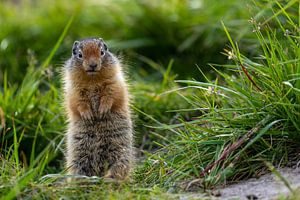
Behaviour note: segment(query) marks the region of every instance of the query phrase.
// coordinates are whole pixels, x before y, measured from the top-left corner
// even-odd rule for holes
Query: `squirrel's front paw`
[[[87,120],[91,120],[93,118],[93,114],[90,110],[86,110],[88,111],[80,112],[80,114],[82,118],[82,119]]]
[[[110,107],[103,105],[101,107],[101,104],[98,111],[100,116],[102,116],[109,112],[110,108]]]
[[[84,106],[82,105],[78,107],[78,110],[82,119],[87,120],[91,120],[93,118],[93,114],[91,109],[87,106]]]
[[[100,116],[102,116],[106,114],[111,110],[112,106],[112,102],[111,100],[106,98],[102,98],[100,101],[100,105],[98,111]]]

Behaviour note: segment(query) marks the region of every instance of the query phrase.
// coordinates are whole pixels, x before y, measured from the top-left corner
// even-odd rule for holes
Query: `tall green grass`
[[[49,62],[59,47],[69,28],[72,22],[73,18],[71,18],[62,33],[47,59],[43,63],[40,67],[35,67],[35,57],[30,54],[28,70],[23,79],[20,85],[9,83],[7,76],[7,71],[4,72],[3,85],[3,89],[0,93],[1,123],[0,129],[1,133],[1,146],[0,150],[1,156],[1,176],[2,188],[0,192],[4,199],[12,199],[19,195],[29,183],[33,181],[36,176],[40,176],[47,171],[48,173],[52,171],[49,163],[61,153],[63,138],[64,123],[60,105],[60,93],[55,84],[51,83],[52,76],[52,72],[49,67]],[[53,167],[56,171],[61,168],[57,162]]]
[[[194,80],[178,80],[177,82],[186,86],[174,91],[180,94],[184,91],[192,90],[193,96],[184,96],[194,109],[202,113],[190,121],[182,120],[181,124],[157,126],[156,137],[164,141],[165,145],[153,155],[149,154],[149,158],[141,168],[137,176],[141,178],[148,184],[158,184],[169,187],[175,184],[180,186],[180,182],[189,182],[185,186],[189,187],[193,184],[197,184],[203,187],[212,187],[217,184],[232,180],[238,180],[252,176],[259,176],[266,168],[265,161],[271,162],[277,166],[283,166],[290,162],[299,150],[300,140],[300,106],[299,83],[300,79],[299,28],[299,19],[293,14],[296,9],[298,14],[299,1],[290,1],[289,4],[283,5],[277,1],[272,1],[270,10],[274,13],[272,17],[260,22],[257,15],[250,21],[253,27],[253,33],[259,42],[261,48],[256,50],[263,53],[251,59],[243,55],[239,49],[239,45],[231,35],[226,26],[226,22],[222,23],[224,30],[231,45],[224,50],[224,54],[231,60],[232,64],[211,66],[217,75],[217,79],[211,80],[200,70],[207,82],[202,82]],[[168,130],[174,133],[175,139],[170,140],[159,134],[160,130]],[[279,31],[271,26],[280,27]]]

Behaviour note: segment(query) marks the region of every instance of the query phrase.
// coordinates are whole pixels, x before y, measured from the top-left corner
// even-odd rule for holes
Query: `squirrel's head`
[[[103,68],[110,66],[115,62],[115,58],[114,57],[109,51],[106,44],[105,43],[102,38],[87,38],[89,39],[84,39],[79,41],[75,41],[73,45],[72,52],[72,61],[75,62],[73,66],[82,67],[88,75],[89,74],[94,74],[98,72]]]

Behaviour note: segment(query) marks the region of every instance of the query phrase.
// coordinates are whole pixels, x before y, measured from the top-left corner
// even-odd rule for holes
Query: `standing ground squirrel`
[[[66,158],[68,173],[91,176],[102,176],[122,180],[128,177],[132,167],[133,157],[133,133],[129,105],[129,96],[120,61],[108,50],[106,45],[101,38],[90,38],[74,42],[72,50],[72,56],[66,63],[64,73],[64,81],[65,105],[68,117],[68,127],[66,140],[67,146]]]

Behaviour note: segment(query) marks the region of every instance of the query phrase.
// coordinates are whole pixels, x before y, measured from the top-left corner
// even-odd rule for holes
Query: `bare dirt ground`
[[[212,196],[204,193],[187,193],[183,195],[179,195],[179,200],[194,200],[198,199],[205,200],[278,200],[283,200],[287,199],[292,200],[300,200],[300,161],[297,167],[289,167],[277,169],[277,170],[286,181],[287,181],[294,193],[292,193],[282,180],[272,173],[268,173],[258,178],[253,178],[243,181],[238,182],[234,184],[224,186],[216,189],[210,192],[216,196]]]
[[[235,199],[246,200],[253,199],[261,200],[278,199],[281,197],[284,199],[291,194],[290,190],[284,183],[284,181],[280,180],[278,177],[271,173],[264,175],[257,179],[253,178],[222,188],[217,189],[217,193],[220,195],[218,199],[227,200]],[[280,173],[289,183],[293,190],[298,191],[300,190],[300,166],[297,167],[277,169]]]

